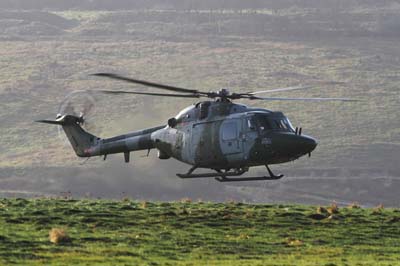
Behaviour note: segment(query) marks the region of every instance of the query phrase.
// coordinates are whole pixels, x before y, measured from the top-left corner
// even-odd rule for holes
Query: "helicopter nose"
[[[316,147],[318,143],[317,142],[314,138],[307,136],[298,136],[299,138],[299,145],[304,154],[311,153]]]

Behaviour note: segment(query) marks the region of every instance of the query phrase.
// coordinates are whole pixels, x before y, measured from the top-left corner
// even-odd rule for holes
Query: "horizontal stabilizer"
[[[76,154],[80,157],[90,157],[95,155],[99,155],[99,151],[97,145],[100,138],[97,137],[85,131],[81,126],[84,122],[83,117],[78,117],[70,115],[58,115],[56,120],[38,120],[34,122],[57,125],[62,126],[62,127]]]
[[[59,125],[63,125],[64,123],[64,121],[60,120],[59,121],[55,120],[36,120],[35,122],[50,124]]]
[[[55,120],[38,120],[34,122],[36,122],[49,124],[60,125],[72,125],[77,124],[79,125],[83,123],[84,121],[82,117],[78,117],[70,115],[63,115],[65,116],[60,116]]]

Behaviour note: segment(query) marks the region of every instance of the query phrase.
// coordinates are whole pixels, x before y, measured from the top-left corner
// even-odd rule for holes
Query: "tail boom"
[[[155,148],[154,144],[151,138],[152,133],[164,127],[165,126],[160,126],[143,130],[137,131],[127,134],[105,139],[102,139],[85,131],[80,125],[82,124],[83,120],[82,118],[69,115],[65,115],[55,120],[38,120],[37,122],[62,126],[63,129],[77,156],[82,157],[88,157],[105,155],[119,153],[128,153],[132,151],[143,150],[147,150]]]

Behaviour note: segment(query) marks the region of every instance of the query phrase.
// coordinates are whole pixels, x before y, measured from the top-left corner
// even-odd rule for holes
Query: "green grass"
[[[330,220],[327,215],[318,215],[315,206],[290,205],[252,205],[233,202],[229,203],[179,202],[172,203],[152,202],[146,203],[128,200],[117,201],[101,200],[43,199],[1,199],[0,204],[0,265],[191,265],[400,265],[400,209],[384,209],[380,210],[339,208],[339,214],[334,214]],[[64,228],[71,239],[68,243],[54,244],[49,241],[49,232],[51,228]]]

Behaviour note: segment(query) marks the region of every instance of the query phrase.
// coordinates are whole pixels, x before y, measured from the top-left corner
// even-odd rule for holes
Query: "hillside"
[[[190,185],[176,178],[174,173],[186,171],[187,166],[171,161],[159,162],[152,153],[149,158],[141,158],[141,153],[137,154],[132,165],[123,165],[121,157],[113,156],[105,163],[95,158],[82,166],[69,147],[64,145],[56,128],[34,124],[33,120],[54,117],[63,98],[72,90],[93,89],[127,89],[125,84],[93,78],[87,74],[103,71],[115,72],[146,80],[202,90],[213,90],[227,87],[237,92],[297,85],[312,85],[314,89],[302,92],[285,93],[281,96],[308,97],[314,96],[359,98],[364,102],[347,104],[247,102],[242,103],[282,111],[290,118],[295,126],[302,126],[303,132],[318,139],[319,145],[311,158],[274,168],[292,177],[311,177],[315,180],[333,176],[344,182],[349,178],[359,178],[367,183],[361,190],[350,190],[346,200],[360,200],[359,195],[379,186],[379,191],[391,190],[386,195],[398,190],[400,143],[399,115],[400,57],[399,36],[400,22],[399,18],[400,6],[396,1],[333,1],[328,5],[305,1],[288,1],[254,1],[242,6],[243,1],[213,1],[199,6],[194,4],[187,6],[178,1],[168,1],[163,5],[157,1],[136,2],[127,6],[127,1],[116,1],[113,9],[104,1],[39,1],[34,4],[23,1],[3,1],[0,12],[0,107],[0,194],[54,194],[70,190],[80,196],[105,191],[101,196],[117,197],[129,187],[142,187],[152,191],[155,183],[160,189],[183,190],[189,195],[196,192],[198,184]],[[193,101],[140,97],[97,97],[94,134],[105,137],[163,123]],[[212,189],[211,199],[224,199],[232,197],[226,186]],[[385,193],[377,196],[373,203],[378,204],[379,198],[393,206],[398,204],[398,197],[384,198]],[[387,178],[384,182],[370,183],[370,178]],[[135,196],[144,189],[130,192]],[[202,182],[203,188],[210,187],[209,183]],[[96,184],[104,184],[100,189]]]
[[[314,206],[292,205],[253,205],[231,202],[218,204],[202,202],[193,203],[188,199],[173,203],[139,202],[126,199],[119,201],[91,200],[74,200],[65,195],[67,199],[0,199],[0,264],[11,265],[133,265],[290,265],[399,265],[400,257],[400,211],[396,209],[386,209],[379,207],[372,209],[361,209],[356,206],[319,208]],[[62,242],[59,238],[53,238],[58,244],[49,241],[49,231],[53,228],[61,229],[66,236]]]

